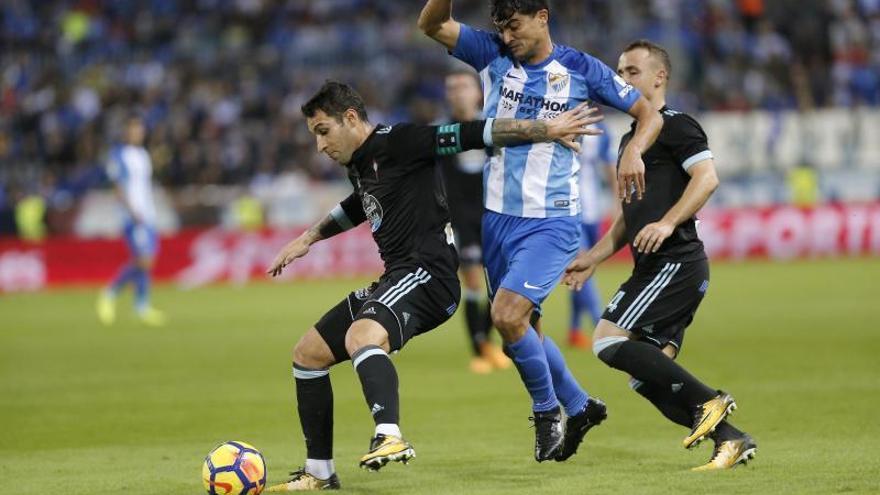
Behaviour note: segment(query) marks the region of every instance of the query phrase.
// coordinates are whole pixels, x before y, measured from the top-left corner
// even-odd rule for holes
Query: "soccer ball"
[[[254,447],[244,442],[234,441],[229,441],[218,446],[207,455],[203,464],[202,475],[204,485],[209,495],[259,495],[265,487],[266,481],[266,467],[262,454]]]

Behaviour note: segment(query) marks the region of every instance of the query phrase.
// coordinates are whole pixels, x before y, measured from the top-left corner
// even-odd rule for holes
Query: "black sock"
[[[692,413],[686,408],[680,405],[676,397],[674,397],[672,391],[668,389],[660,387],[652,383],[648,383],[634,379],[630,379],[630,387],[653,404],[665,417],[674,423],[678,424],[687,428],[692,428],[694,419]]]
[[[399,424],[399,410],[398,375],[387,353],[379,347],[370,345],[360,349],[352,355],[352,361],[362,385],[363,393],[374,420],[377,425],[382,423]]]
[[[599,357],[611,367],[627,372],[633,377],[645,383],[652,383],[662,388],[672,391],[674,396],[678,398],[680,404],[688,408],[692,408],[709,400],[717,395],[717,391],[705,385],[656,347],[646,343],[627,339],[608,346],[598,353]]]
[[[333,393],[328,370],[312,370],[293,363],[293,370],[296,386],[297,404],[301,426],[306,441],[307,459],[329,460],[333,458]]]
[[[631,378],[630,384],[631,388],[651,402],[666,418],[675,423],[690,429],[693,425],[694,418],[689,410],[679,404],[671,391],[650,383],[645,383]],[[740,437],[744,434],[735,427],[726,421],[722,421],[710,436],[717,443]]]
[[[488,301],[483,301],[481,306],[482,322],[482,332],[485,336],[485,340],[489,340],[489,336],[490,332],[493,327],[493,324],[491,316],[491,308]]]
[[[465,319],[474,356],[478,356],[481,354],[480,349],[480,345],[487,340],[488,336],[487,317],[486,305],[481,300],[475,299],[466,299],[465,304]],[[491,323],[491,317],[489,316],[489,320]]]
[[[714,440],[716,444],[729,440],[742,437],[745,434],[729,423],[726,420],[720,423],[719,423],[715,430],[710,436]]]

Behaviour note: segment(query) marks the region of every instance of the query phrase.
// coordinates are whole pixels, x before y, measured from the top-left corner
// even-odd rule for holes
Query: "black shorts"
[[[679,351],[683,345],[684,331],[692,321],[709,285],[709,272],[708,261],[704,259],[693,261],[675,261],[667,259],[654,262],[644,262],[636,266],[630,278],[624,282],[607,306],[602,318],[630,331],[642,340],[663,348],[668,344],[673,344]]]
[[[437,279],[422,268],[396,270],[383,274],[381,278],[367,287],[352,292],[343,300],[329,311],[315,324],[315,328],[328,345],[338,363],[350,359],[345,346],[345,337],[352,322],[361,319],[371,319],[382,325],[389,334],[389,343],[392,351],[398,351],[413,337],[431,330],[448,320],[456,310],[460,297],[460,288],[457,278]]]
[[[453,222],[453,229],[455,236],[455,242],[457,250],[459,254],[460,262],[463,267],[467,267],[482,264],[481,229],[481,216],[477,215],[473,218],[468,218],[464,221],[459,223]]]

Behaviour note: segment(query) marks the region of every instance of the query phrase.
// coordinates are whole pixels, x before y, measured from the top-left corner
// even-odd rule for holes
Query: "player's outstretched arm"
[[[351,222],[345,212],[344,203],[349,202],[360,202],[354,193],[342,204],[338,205],[323,219],[284,246],[279,252],[267,270],[267,274],[274,277],[280,275],[285,267],[295,260],[308,254],[311,245],[321,240],[329,238],[352,228],[359,223]]]
[[[621,155],[618,173],[618,194],[619,198],[629,203],[631,199],[633,190],[635,190],[637,199],[641,201],[645,188],[645,168],[642,155],[654,142],[663,126],[663,120],[659,112],[643,97],[639,97],[629,110],[629,114],[636,119],[637,123],[635,133]]]
[[[673,233],[676,227],[686,220],[694,216],[699,209],[706,203],[719,184],[713,160],[705,159],[688,168],[691,179],[681,197],[659,221],[651,223],[642,228],[636,236],[633,243],[637,251],[641,253],[652,253],[657,251],[665,240]]]
[[[599,129],[589,126],[602,120],[603,116],[598,113],[598,109],[589,107],[588,103],[582,103],[573,109],[563,113],[555,118],[548,120],[494,119],[492,127],[492,142],[494,146],[504,146],[520,144],[527,142],[557,142],[579,154],[580,146],[576,139],[584,135],[598,135],[603,132]]]
[[[461,27],[459,23],[453,19],[451,15],[452,7],[452,0],[428,0],[419,17],[418,22],[418,27],[423,33],[444,45],[450,50],[453,50],[457,45]]]
[[[624,245],[626,227],[622,212],[617,214],[608,232],[589,250],[580,253],[565,270],[563,281],[570,289],[580,290],[585,282],[591,277],[599,265],[614,254]]]

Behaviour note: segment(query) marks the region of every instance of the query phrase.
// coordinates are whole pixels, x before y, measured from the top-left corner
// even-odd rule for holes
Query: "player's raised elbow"
[[[441,20],[426,14],[422,13],[417,23],[418,27],[424,34],[440,43],[450,50],[454,49],[457,43],[460,31],[460,24],[452,19],[448,18]]]
[[[419,17],[417,23],[418,29],[426,35],[432,37],[433,34],[440,29],[441,23],[439,23],[422,13]]]
[[[428,36],[434,38],[442,28],[445,21],[449,21],[449,18],[443,19],[439,19],[435,16],[423,11],[418,18],[417,25],[418,29]]]

